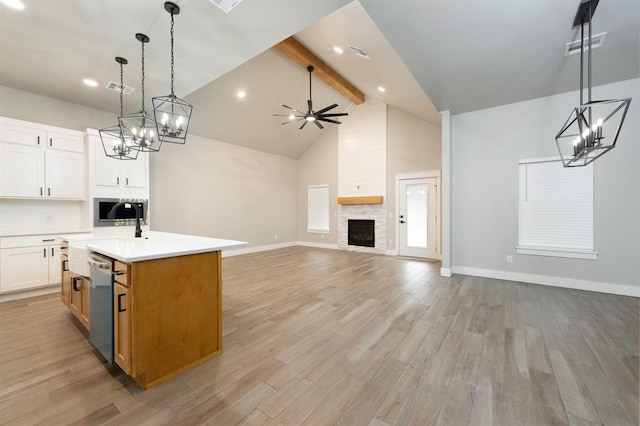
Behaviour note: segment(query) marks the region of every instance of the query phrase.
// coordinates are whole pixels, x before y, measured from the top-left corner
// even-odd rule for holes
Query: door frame
[[[441,209],[441,198],[442,194],[441,187],[441,170],[430,170],[405,173],[395,173],[395,225],[396,247],[395,254],[399,255],[400,234],[398,213],[400,209],[399,202],[400,199],[399,194],[400,180],[407,180],[429,178],[436,178],[436,242],[437,247],[436,252],[436,256],[437,260],[442,260],[442,232]]]

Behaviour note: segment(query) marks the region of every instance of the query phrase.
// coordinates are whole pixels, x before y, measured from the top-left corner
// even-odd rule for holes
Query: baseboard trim
[[[440,275],[443,277],[450,277],[452,276],[452,272],[450,268],[441,268],[440,271]]]
[[[453,266],[452,272],[456,274],[469,275],[497,279],[536,284],[557,287],[574,289],[627,296],[636,297],[640,297],[640,287],[630,285],[590,281],[542,275],[512,272],[469,267],[459,266]]]
[[[284,243],[275,244],[260,246],[252,247],[248,247],[236,249],[222,250],[222,258],[230,257],[247,254],[273,250],[295,246],[296,246],[296,242],[288,242]]]
[[[52,294],[60,292],[60,284],[34,289],[19,291],[11,292],[13,293],[0,294],[0,303],[5,302],[38,296]]]
[[[339,249],[338,244],[322,243],[311,242],[303,241],[298,241],[297,240],[296,245],[316,248],[320,248],[337,250]]]
[[[397,249],[387,249],[385,253],[386,255],[393,256],[398,256],[398,254],[399,254]]]

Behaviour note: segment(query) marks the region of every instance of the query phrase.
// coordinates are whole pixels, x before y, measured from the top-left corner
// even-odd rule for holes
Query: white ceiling
[[[282,103],[304,110],[308,96],[308,74],[270,47],[289,36],[294,35],[365,94],[439,126],[439,109],[459,113],[577,89],[578,57],[563,58],[564,44],[577,38],[577,30],[571,26],[579,0],[495,1],[375,0],[245,0],[227,15],[207,0],[176,0],[182,10],[176,18],[176,94],[195,104],[191,133],[296,158],[321,134],[313,125],[299,131],[294,124],[283,125],[272,113],[285,113]],[[66,0],[60,3],[47,0],[23,0],[28,8],[19,13],[0,6],[0,84],[104,110],[118,113],[118,93],[102,88],[110,80],[117,81],[120,74],[114,56],[124,56],[131,62],[125,68],[125,84],[137,88],[132,95],[126,96],[125,113],[140,109],[140,44],[133,36],[140,31],[152,38],[146,49],[146,92],[148,109],[151,97],[169,93],[169,15],[163,9],[163,0]],[[640,2],[636,0],[601,0],[594,17],[594,33],[608,31],[604,46],[594,52],[594,85],[640,77]],[[349,102],[314,78],[313,97],[316,107],[338,102],[340,111],[349,106]],[[373,60],[358,58],[346,48],[347,43],[363,48]],[[101,85],[93,90],[80,84],[85,76],[96,79]],[[248,91],[244,101],[234,97],[238,88]],[[346,52],[339,56],[331,50],[334,45],[341,45]],[[380,94],[376,86],[384,85],[388,92]]]

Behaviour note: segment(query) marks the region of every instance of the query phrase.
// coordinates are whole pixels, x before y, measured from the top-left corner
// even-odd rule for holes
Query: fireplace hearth
[[[348,219],[348,245],[367,247],[375,247],[375,220],[364,220]]]

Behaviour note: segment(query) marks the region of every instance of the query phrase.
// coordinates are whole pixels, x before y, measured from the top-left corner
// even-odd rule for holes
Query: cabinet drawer
[[[129,287],[129,279],[128,281],[129,273],[129,269],[130,265],[119,261],[114,261],[113,272],[114,276],[114,280],[127,287]]]
[[[56,245],[60,244],[60,239],[54,235],[33,235],[30,236],[4,237],[0,238],[0,248],[17,248],[22,247],[45,246]]]

